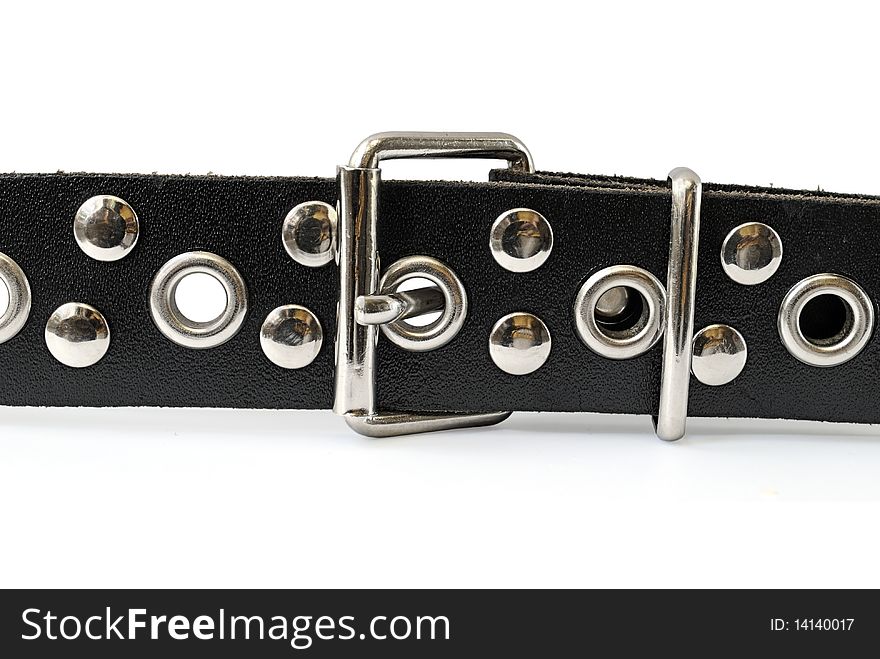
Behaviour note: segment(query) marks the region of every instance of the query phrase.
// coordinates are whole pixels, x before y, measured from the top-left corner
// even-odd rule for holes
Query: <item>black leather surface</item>
[[[335,266],[315,270],[298,265],[287,256],[280,239],[281,221],[288,210],[301,201],[312,199],[335,202],[335,183],[331,180],[157,176],[74,175],[0,176],[0,250],[16,260],[28,276],[34,297],[30,321],[18,335],[0,347],[4,376],[0,381],[0,403],[15,405],[284,407],[328,407],[332,398],[333,372],[332,341],[326,341],[318,358],[306,369],[288,372],[271,364],[262,354],[258,339],[260,325],[270,310],[279,305],[300,300],[314,311],[331,337],[333,333],[337,282]],[[170,342],[155,328],[148,311],[147,292],[155,271],[171,257],[197,248],[215,252],[232,262],[247,282],[249,311],[240,333],[221,347],[192,351]],[[73,240],[73,217],[79,205],[92,195],[114,194],[128,201],[138,213],[141,231],[136,247],[123,260],[100,263],[86,256]],[[46,320],[55,308],[66,301],[88,302],[103,312],[111,327],[111,347],[102,360],[92,367],[76,369],[61,365],[48,353],[43,336]]]
[[[0,176],[0,250],[16,260],[29,276],[34,298],[31,317],[19,336],[0,346],[0,405],[133,405],[298,408],[329,408],[332,400],[337,271],[334,265],[314,270],[295,263],[284,253],[280,238],[281,219],[295,204],[312,199],[336,202],[335,180],[299,179],[56,174]],[[385,265],[407,254],[426,254],[445,261],[463,280],[470,300],[470,313],[460,336],[442,349],[427,353],[410,353],[379,339],[379,398],[385,409],[488,411],[502,409],[655,413],[658,401],[661,347],[629,361],[610,361],[589,351],[575,334],[572,306],[577,288],[593,271],[620,262],[646,267],[665,283],[670,197],[665,182],[550,174],[523,175],[501,169],[486,183],[384,182],[380,209],[379,250]],[[695,328],[716,322],[730,323],[745,336],[750,353],[741,377],[722,387],[709,387],[691,379],[690,415],[698,416],[777,417],[880,423],[874,379],[880,370],[880,349],[876,335],[858,357],[842,366],[820,369],[797,362],[782,346],[775,327],[779,303],[792,284],[813,273],[834,272],[854,278],[875,301],[880,298],[876,245],[880,245],[880,198],[710,185],[704,186]],[[196,249],[213,251],[232,261],[247,281],[250,311],[241,332],[225,345],[207,350],[188,350],[166,340],[153,325],[147,309],[147,287],[157,269],[173,255]],[[137,248],[123,260],[104,264],[88,258],[74,243],[71,219],[86,198],[103,193],[121,196],[134,206],[142,223]],[[54,361],[45,346],[42,332],[50,312],[68,300],[86,302],[102,310],[111,325],[111,350],[93,367],[73,370]],[[510,273],[496,264],[488,250],[488,229],[498,214],[515,207],[530,207],[543,213],[553,225],[555,244],[550,259],[534,273]],[[263,318],[275,305],[301,303],[314,311],[323,325],[326,340],[315,363],[291,372],[272,365],[260,351],[258,335]],[[524,310],[542,317],[552,333],[553,347],[548,363],[532,375],[513,377],[497,369],[488,356],[488,333],[499,316]],[[719,254],[722,239],[735,225],[756,220],[768,223],[780,234],[784,247],[783,263],[774,277],[757,287],[735,284],[722,273]]]

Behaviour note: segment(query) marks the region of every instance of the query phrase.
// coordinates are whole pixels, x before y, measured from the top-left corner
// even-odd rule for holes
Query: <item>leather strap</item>
[[[257,408],[331,408],[333,393],[333,343],[338,282],[337,267],[308,268],[289,259],[279,239],[282,219],[294,205],[311,199],[336,203],[337,187],[334,179],[82,174],[0,175],[0,250],[18,262],[29,278],[34,301],[28,322],[19,334],[0,346],[0,404],[43,406],[181,406]],[[381,339],[378,348],[378,395],[383,409],[482,411],[515,410],[657,413],[660,379],[661,345],[632,360],[613,361],[591,352],[576,335],[572,307],[578,287],[592,272],[620,262],[644,267],[665,283],[669,234],[670,192],[663,181],[497,170],[488,182],[383,182],[378,243],[383,265],[412,254],[432,255],[448,264],[466,285],[470,312],[461,333],[448,345],[433,352],[411,353]],[[818,272],[836,272],[857,281],[874,301],[880,299],[880,273],[871,246],[880,244],[880,198],[706,184],[703,189],[695,328],[718,322],[734,325],[748,341],[748,361],[740,377],[722,387],[708,387],[692,378],[689,408],[690,416],[787,418],[880,423],[875,380],[880,368],[880,347],[875,336],[851,362],[832,368],[815,368],[799,362],[781,344],[776,327],[779,304],[793,283]],[[152,325],[146,295],[153,275],[171,256],[197,249],[212,251],[231,261],[247,281],[249,309],[244,325],[232,340],[214,349],[190,350],[170,342]],[[120,262],[90,260],[77,246],[70,231],[75,211],[84,200],[99,193],[121,196],[136,209],[142,226],[138,246]],[[111,325],[111,349],[94,367],[65,368],[51,357],[43,340],[44,323],[55,308],[68,301],[86,302],[101,310]],[[554,230],[554,250],[547,263],[531,273],[511,273],[494,262],[487,245],[490,225],[504,210],[529,207],[547,216]],[[326,338],[316,361],[301,370],[284,370],[267,361],[259,346],[259,326],[272,308],[289,303],[303,304],[317,314]],[[495,366],[488,355],[488,335],[497,318],[514,311],[532,312],[545,322],[554,338],[550,358],[538,371],[526,376],[507,375]],[[722,272],[718,251],[731,228],[748,221],[766,222],[780,234],[785,251],[779,272],[760,286],[742,286]]]

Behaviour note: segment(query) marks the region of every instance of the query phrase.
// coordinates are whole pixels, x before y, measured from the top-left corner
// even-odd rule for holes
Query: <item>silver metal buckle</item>
[[[379,277],[378,252],[376,242],[381,174],[379,164],[382,159],[416,158],[491,158],[507,160],[511,168],[529,172],[534,172],[531,155],[521,141],[511,135],[502,133],[448,133],[390,132],[373,135],[364,140],[353,153],[348,166],[340,166],[337,170],[340,191],[337,236],[340,288],[337,331],[334,412],[345,417],[347,424],[362,435],[380,437],[495,424],[507,418],[512,412],[470,414],[453,412],[436,414],[404,411],[383,411],[378,408],[376,385],[376,355],[377,325],[358,323],[358,308],[363,312],[364,298],[378,293]]]

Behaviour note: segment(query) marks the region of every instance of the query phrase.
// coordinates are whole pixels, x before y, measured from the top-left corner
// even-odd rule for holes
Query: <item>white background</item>
[[[653,438],[649,418],[517,414],[499,428],[374,441],[357,436],[329,412],[290,413],[168,410],[0,410],[0,586],[408,586],[880,586],[877,555],[880,442],[877,428],[797,423],[691,421],[689,439],[671,446]],[[332,175],[362,137],[380,130],[506,130],[523,138],[541,169],[662,177],[674,166],[688,165],[710,181],[880,193],[877,16],[869,5],[737,3],[716,8],[708,3],[451,2],[267,3],[16,3],[4,9],[0,31],[0,170]],[[390,164],[388,174],[485,178],[487,163]]]

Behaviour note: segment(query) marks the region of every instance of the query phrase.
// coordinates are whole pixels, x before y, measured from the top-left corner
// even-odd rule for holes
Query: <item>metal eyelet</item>
[[[574,311],[577,332],[584,344],[599,355],[612,359],[629,359],[644,353],[657,343],[665,329],[666,291],[658,279],[648,271],[633,265],[615,265],[596,272],[586,280],[579,290],[575,300]],[[605,307],[615,307],[619,300],[621,313],[630,295],[629,289],[639,295],[641,308],[628,325],[619,329],[597,321],[597,311]]]
[[[778,317],[778,331],[783,344],[795,358],[809,365],[820,367],[836,366],[852,359],[864,348],[871,336],[874,324],[874,307],[869,297],[860,286],[848,278],[836,274],[824,273],[806,278],[794,285],[785,296],[780,306]],[[842,316],[837,326],[831,324],[818,336],[811,336],[804,329],[804,310],[810,302],[824,295],[834,296],[843,302]],[[826,313],[817,319],[828,322],[830,314]]]
[[[396,345],[409,351],[428,351],[437,349],[449,343],[461,329],[467,314],[467,298],[463,285],[453,271],[437,259],[425,256],[410,256],[396,261],[387,269],[380,282],[379,290],[384,294],[393,294],[404,281],[416,278],[424,278],[432,282],[442,293],[445,302],[441,316],[438,319],[423,327],[416,326],[404,320],[398,320],[380,325],[383,335]]]
[[[31,304],[31,290],[27,279],[23,271],[14,260],[0,252],[0,281],[6,286],[8,293],[8,306],[0,316],[0,344],[14,337],[22,328],[26,322],[30,312]]]
[[[244,281],[239,273],[226,259],[208,252],[198,251],[181,254],[171,259],[158,271],[151,284],[149,295],[150,311],[154,322],[162,334],[172,341],[187,348],[202,349],[219,346],[235,336],[243,323],[247,310],[247,293]],[[184,277],[194,273],[205,273],[217,279],[225,290],[227,301],[224,311],[215,319],[205,322],[197,322],[186,317],[178,308],[175,298],[177,286]]]

